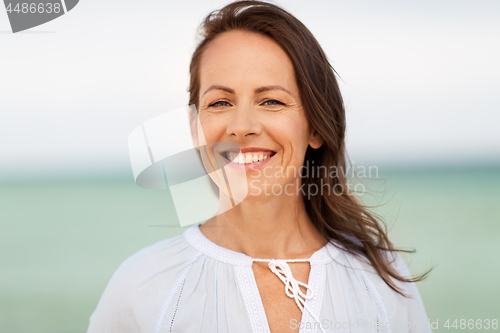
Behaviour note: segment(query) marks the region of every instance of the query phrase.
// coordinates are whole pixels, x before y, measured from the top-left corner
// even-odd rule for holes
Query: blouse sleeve
[[[407,310],[408,332],[413,333],[432,332],[427,314],[422,300],[417,287],[416,283],[408,283],[397,281],[404,293],[410,296],[407,300]],[[408,277],[412,276],[405,262],[398,253],[394,264],[399,273],[404,277]]]
[[[141,331],[139,326],[135,320],[132,308],[132,301],[133,295],[130,291],[133,284],[130,280],[133,275],[130,271],[128,263],[129,260],[125,260],[116,271],[109,282],[95,310],[90,318],[90,322],[87,333],[109,333],[114,332],[133,333]]]
[[[113,275],[104,291],[98,304],[90,319],[87,333],[100,333],[115,332],[125,333],[148,332],[154,331],[157,319],[163,304],[177,280],[178,276],[193,259],[199,253],[188,244],[182,236],[163,240],[147,247],[135,253],[124,261]]]

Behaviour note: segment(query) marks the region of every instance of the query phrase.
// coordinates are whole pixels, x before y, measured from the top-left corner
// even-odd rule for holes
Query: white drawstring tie
[[[298,281],[293,277],[291,269],[287,262],[307,262],[310,260],[306,259],[285,260],[279,259],[254,259],[254,261],[267,262],[269,267],[273,273],[277,275],[280,280],[284,283],[285,287],[285,292],[287,296],[294,299],[297,305],[302,312],[305,304],[305,300],[313,297],[313,293],[310,287],[306,284],[302,282]],[[303,293],[299,286],[306,287],[306,293]],[[307,295],[307,290],[309,290],[309,295]]]
[[[305,283],[298,281],[293,277],[291,269],[287,262],[310,262],[310,259],[292,259],[288,260],[282,259],[253,259],[254,262],[268,262],[268,265],[271,270],[285,285],[285,292],[287,296],[294,299],[301,312],[303,312],[305,308],[317,323],[318,321],[316,317],[305,304],[306,299],[312,298],[314,294],[310,286]],[[306,288],[306,293],[303,293],[299,286]],[[321,332],[325,332],[322,326],[320,325]]]

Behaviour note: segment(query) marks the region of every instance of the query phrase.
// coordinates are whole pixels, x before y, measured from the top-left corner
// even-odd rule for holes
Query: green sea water
[[[181,233],[168,191],[141,189],[134,184],[133,179],[114,179],[104,178],[57,181],[40,181],[5,183],[0,184],[0,332],[14,333],[45,332],[55,333],[86,332],[89,318],[111,276],[121,262],[140,249],[161,240]],[[380,173],[378,180],[364,181],[374,198],[365,193],[360,197],[369,205],[384,204],[374,210],[386,219],[391,240],[400,247],[417,249],[416,254],[404,255],[413,273],[420,273],[433,266],[433,270],[426,280],[417,284],[430,319],[439,323],[439,330],[448,331],[444,326],[447,320],[470,320],[500,319],[500,168],[466,169],[442,169],[388,170]]]

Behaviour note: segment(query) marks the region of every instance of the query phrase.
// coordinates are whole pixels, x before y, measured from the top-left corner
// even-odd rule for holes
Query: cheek
[[[223,122],[215,116],[209,114],[205,114],[201,113],[200,116],[200,122],[202,130],[207,142],[216,142],[218,137],[220,137],[224,133],[225,129]]]
[[[288,154],[300,152],[306,148],[308,143],[308,127],[306,118],[299,115],[283,114],[268,125],[268,133],[286,150],[288,150]]]

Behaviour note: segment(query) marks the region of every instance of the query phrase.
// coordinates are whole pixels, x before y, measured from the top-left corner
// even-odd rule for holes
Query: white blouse
[[[255,333],[270,332],[266,316],[252,268],[253,259],[247,255],[224,248],[207,239],[196,225],[185,231],[183,235],[158,242],[136,253],[122,263],[108,284],[91,318],[88,333],[127,332],[184,332]],[[370,265],[329,243],[313,254],[309,260],[311,266],[306,297],[295,296],[296,302],[304,301],[301,322],[292,320],[289,325],[299,333],[326,332],[432,332],[423,304],[415,284],[396,281],[397,285],[413,298],[405,298],[391,289],[380,277]],[[398,255],[394,267],[404,276],[410,276],[410,272],[402,259]],[[287,265],[281,262],[281,279],[291,285],[295,280],[283,272]],[[280,264],[279,260],[274,262],[275,269]],[[290,298],[293,291],[289,288]]]

